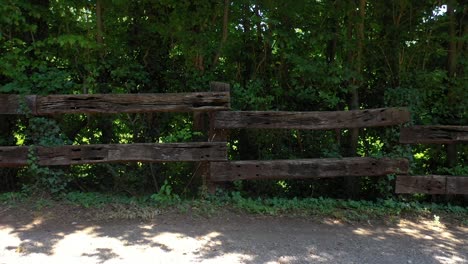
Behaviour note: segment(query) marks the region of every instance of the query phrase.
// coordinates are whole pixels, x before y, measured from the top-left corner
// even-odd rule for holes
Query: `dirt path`
[[[0,263],[200,263],[383,263],[468,263],[468,228],[446,225],[432,221],[417,221],[399,220],[393,224],[345,224],[331,220],[315,220],[306,218],[268,217],[241,215],[229,212],[208,219],[201,217],[194,217],[189,214],[163,214],[150,221],[127,220],[115,221],[79,221],[65,210],[60,214],[53,217],[47,210],[39,212],[20,212],[16,209],[0,209]]]

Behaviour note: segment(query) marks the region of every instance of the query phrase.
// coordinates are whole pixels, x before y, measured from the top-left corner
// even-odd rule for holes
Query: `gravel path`
[[[247,215],[239,215],[229,212],[208,219],[177,214],[164,214],[148,221],[129,220],[113,221],[81,221],[67,216],[66,210],[61,217],[50,217],[47,212],[16,213],[13,209],[2,209],[0,213],[0,263],[177,263],[373,263],[468,263],[468,228],[448,225],[432,221],[398,220],[391,224],[347,224],[332,220],[320,221],[306,218],[272,217],[263,217]]]

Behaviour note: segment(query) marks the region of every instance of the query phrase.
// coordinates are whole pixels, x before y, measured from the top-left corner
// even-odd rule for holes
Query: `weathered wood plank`
[[[196,93],[172,93],[150,94],[92,94],[70,95],[25,96],[27,106],[29,107],[32,114],[40,115],[63,114],[86,113],[130,113],[153,112],[180,112],[229,110],[230,100],[230,96],[228,92],[200,92]],[[0,114],[21,114],[20,107],[21,97],[17,95],[0,95]]]
[[[397,176],[396,180],[396,184],[395,193],[411,193],[434,194],[468,194],[468,176],[458,176],[436,175],[425,175],[421,176]]]
[[[214,112],[204,113],[200,113],[194,112],[194,122],[193,127],[195,131],[201,131],[206,132],[208,139],[203,139],[212,142],[224,142],[224,144],[227,144],[227,135],[228,131],[223,129],[219,130],[214,128]],[[219,183],[215,183],[210,180],[210,168],[209,161],[202,161],[204,162],[197,163],[195,167],[194,176],[202,178],[203,185],[207,191],[213,194],[215,193],[216,189],[219,185]],[[226,83],[218,82],[210,82],[211,91],[216,92],[230,92],[230,85]]]
[[[374,158],[357,158],[330,159],[311,159],[289,160],[279,160],[257,161],[259,160],[243,161],[211,162],[210,167],[212,181],[229,181],[259,179],[291,179],[314,178],[330,177],[349,176],[380,176],[393,173],[407,173],[409,165],[407,159],[394,159],[384,158],[380,159]]]
[[[206,161],[210,160],[217,161],[227,160],[227,151],[225,143],[176,143],[162,144],[140,143],[138,144],[111,144],[81,145],[74,145],[50,147],[36,147],[35,149],[39,165],[47,166],[62,165],[93,164],[97,163],[120,162],[158,162],[181,161]],[[0,167],[17,167],[27,165],[27,156],[29,147],[25,146],[19,146],[15,147],[0,147]]]
[[[430,175],[426,176],[397,176],[396,181],[395,189],[395,193],[413,193],[436,194],[446,194],[446,176]]]
[[[447,194],[467,194],[468,196],[468,176],[447,176]]]
[[[0,114],[26,114],[22,112],[27,109],[32,113],[36,113],[36,104],[37,96],[33,95],[24,96],[11,94],[0,94]],[[24,101],[24,107],[22,105]]]
[[[468,142],[468,126],[415,126],[411,127],[405,127],[400,130],[400,143],[411,144],[432,144],[443,144],[461,142]]]
[[[216,112],[210,112],[209,115],[209,132],[208,141],[213,142],[227,142],[229,130],[228,132],[226,129],[219,129],[215,126],[216,120]],[[223,92],[230,93],[230,85],[226,83],[220,82],[212,82],[210,83],[211,91],[216,92]]]
[[[401,124],[410,121],[410,114],[408,110],[404,108],[382,108],[380,109],[357,110],[349,111],[334,111],[312,112],[297,112],[275,111],[224,111],[216,113],[215,122],[215,127],[219,129],[246,128],[255,128],[274,129],[278,128],[289,129],[299,129],[322,130],[330,129],[351,128],[386,126]]]
[[[227,144],[229,133],[228,129],[217,129],[215,126],[215,118],[216,112],[208,112],[209,120],[209,125],[208,142],[223,142]],[[205,166],[206,174],[206,184],[208,192],[212,194],[216,194],[216,189],[225,187],[222,183],[218,182],[214,182],[211,178],[211,173],[210,164],[207,162]],[[215,82],[210,83],[211,91],[226,92],[230,92],[230,85],[226,83]]]
[[[8,146],[3,146],[5,147],[0,147],[0,167],[18,167],[26,165],[27,161],[28,153],[28,147]]]

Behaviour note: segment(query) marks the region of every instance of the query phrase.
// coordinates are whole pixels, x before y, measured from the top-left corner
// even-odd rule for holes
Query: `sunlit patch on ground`
[[[448,225],[439,219],[429,220],[401,220],[393,224],[385,225],[369,223],[349,224],[333,219],[315,221],[305,218],[258,217],[240,216],[232,214],[220,217],[192,219],[184,215],[165,215],[151,221],[142,222],[135,220],[108,222],[84,222],[71,217],[58,220],[48,217],[33,216],[28,220],[16,221],[13,216],[9,216],[9,220],[0,222],[0,263],[107,263],[155,263],[259,263],[467,263],[467,247],[468,228]]]
[[[468,228],[460,227],[450,229],[442,223],[435,221],[423,220],[416,222],[406,220],[402,220],[394,227],[390,227],[385,230],[370,228],[360,227],[353,230],[353,233],[362,236],[374,237],[380,240],[385,240],[389,236],[397,236],[409,239],[415,239],[419,241],[424,241],[426,244],[422,246],[422,251],[428,254],[433,254],[438,263],[468,263],[468,246],[465,238],[459,238],[460,232],[467,234]],[[458,250],[462,247],[462,251]],[[457,235],[454,234],[455,231]]]
[[[218,263],[222,261],[226,263],[241,263],[252,258],[247,254],[223,252],[223,242],[217,238],[223,234],[216,232],[212,232],[199,236],[188,236],[184,234],[175,232],[160,232],[149,225],[144,225],[137,227],[147,231],[142,233],[145,242],[140,244],[129,241],[123,236],[119,237],[112,237],[100,233],[98,226],[91,226],[66,234],[62,232],[57,233],[61,238],[52,247],[51,252],[37,252],[39,248],[44,247],[44,243],[20,238],[20,233],[32,229],[37,220],[16,230],[10,227],[0,229],[0,263],[29,263],[45,260],[49,263],[121,263],[131,260],[136,263],[186,263],[197,260],[207,263]],[[208,259],[203,259],[210,251],[219,252]]]

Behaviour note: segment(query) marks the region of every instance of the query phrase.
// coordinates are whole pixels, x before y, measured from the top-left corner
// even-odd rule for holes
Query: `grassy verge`
[[[223,193],[213,196],[208,196],[202,199],[185,200],[167,190],[150,196],[136,197],[119,196],[92,192],[88,193],[71,192],[54,199],[28,196],[20,193],[6,193],[0,194],[0,204],[12,207],[19,206],[23,204],[32,204],[35,209],[39,210],[43,208],[52,207],[59,204],[64,205],[78,206],[82,208],[98,209],[103,218],[119,218],[132,219],[136,218],[149,219],[164,211],[175,211],[179,213],[189,213],[207,217],[218,214],[224,210],[235,210],[239,212],[257,215],[286,216],[306,216],[327,217],[352,222],[358,222],[377,219],[394,220],[409,217],[421,217],[435,219],[449,219],[463,225],[468,225],[468,207],[456,206],[448,204],[431,204],[415,202],[407,202],[392,200],[365,201],[343,200],[324,198],[306,198],[298,199],[272,198],[264,199],[243,197],[239,192]]]

